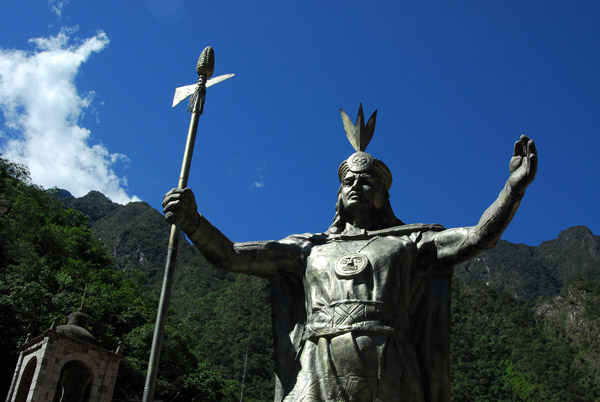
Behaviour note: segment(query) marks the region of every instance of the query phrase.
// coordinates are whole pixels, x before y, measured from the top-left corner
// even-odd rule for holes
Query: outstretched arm
[[[194,196],[190,188],[184,189],[173,189],[166,194],[163,201],[163,206],[166,220],[171,224],[178,224],[192,242],[209,262],[216,267],[224,270],[267,278],[273,277],[278,270],[287,270],[296,272],[302,268],[302,256],[301,247],[293,242],[277,241],[268,241],[241,243],[234,243],[197,212],[197,208]]]
[[[509,166],[510,176],[505,186],[494,203],[485,211],[477,225],[472,227],[456,228],[445,230],[434,235],[432,241],[438,261],[445,265],[455,265],[465,261],[494,246],[512,219],[518,207],[527,187],[534,179],[537,169],[537,153],[534,142],[523,134],[519,141],[515,142],[514,153]]]

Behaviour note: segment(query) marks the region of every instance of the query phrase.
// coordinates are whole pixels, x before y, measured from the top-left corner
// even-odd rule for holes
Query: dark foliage
[[[514,244],[501,240],[497,246],[455,269],[455,275],[462,280],[484,282],[497,289],[503,290],[518,298],[534,300],[555,295],[571,283],[580,280],[600,280],[600,237],[594,235],[587,227],[579,226],[562,231],[557,239],[547,241],[536,247],[529,246],[522,244]]]
[[[111,211],[117,208],[118,204],[113,203],[108,198],[98,191],[92,191],[83,197],[77,198],[73,197],[67,190],[58,190],[57,195],[64,207],[77,210],[90,217],[90,219],[92,224],[108,214]]]
[[[452,370],[452,389],[453,401],[593,401],[599,396],[592,371],[577,364],[580,351],[552,334],[541,317],[536,312],[534,303],[519,300],[508,294],[478,283],[466,284],[454,281],[452,308],[453,320],[451,344]]]
[[[0,395],[6,395],[16,363],[18,345],[24,341],[28,334],[39,335],[53,323],[64,324],[69,313],[81,307],[90,316],[90,329],[102,347],[114,351],[121,340],[124,344],[124,355],[114,396],[125,399],[141,397],[152,334],[152,324],[156,310],[156,297],[147,287],[147,276],[139,270],[140,266],[130,265],[127,270],[116,270],[117,263],[92,233],[88,217],[73,209],[65,209],[61,204],[58,190],[46,191],[30,183],[25,168],[0,158],[0,199],[8,202],[8,211],[0,215]],[[216,401],[231,400],[232,391],[240,387],[234,382],[225,380],[193,351],[191,331],[175,316],[167,327],[168,337],[164,347],[166,357],[163,361],[161,380],[157,387],[156,398],[167,401]],[[117,208],[104,203],[103,210],[110,211]]]

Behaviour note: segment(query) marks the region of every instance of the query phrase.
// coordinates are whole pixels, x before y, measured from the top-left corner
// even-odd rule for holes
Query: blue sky
[[[540,162],[537,176],[503,239],[535,245],[574,225],[587,225],[596,234],[600,234],[600,4],[596,1],[425,1],[328,2],[136,0],[105,0],[101,2],[5,0],[0,4],[0,153],[29,166],[34,182],[47,188],[58,186],[80,196],[97,189],[119,203],[140,199],[159,209],[163,194],[177,184],[189,120],[184,104],[170,109],[174,88],[196,82],[195,63],[204,46],[211,45],[216,53],[215,75],[233,73],[237,76],[210,89],[200,123],[189,183],[195,192],[201,212],[234,241],[280,238],[292,233],[325,231],[333,217],[339,164],[353,152],[345,136],[339,112],[341,106],[353,119],[361,101],[367,115],[378,109],[377,127],[368,151],[389,166],[394,176],[390,197],[397,216],[406,222],[440,223],[448,227],[474,225],[505,184],[514,141],[523,133],[536,140]]]

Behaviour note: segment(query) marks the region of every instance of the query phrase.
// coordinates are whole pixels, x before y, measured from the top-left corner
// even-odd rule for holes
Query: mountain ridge
[[[563,230],[556,239],[547,240],[536,246],[500,240],[496,246],[471,260],[456,267],[454,272],[456,277],[464,281],[479,281],[521,299],[535,300],[556,295],[568,284],[580,280],[600,280],[600,236],[594,235],[587,226],[580,225]],[[93,191],[78,199],[71,195],[63,196],[63,190],[59,190],[61,201],[67,208],[74,208],[90,216],[93,233],[103,242],[122,270],[135,266],[147,273],[152,282],[158,280],[164,268],[169,229],[161,213],[144,202],[134,202],[124,205],[114,203],[100,192]],[[199,267],[205,275],[214,271],[208,262],[186,241],[181,241],[178,255],[179,265],[193,265]],[[225,274],[215,275],[220,280],[225,279]]]

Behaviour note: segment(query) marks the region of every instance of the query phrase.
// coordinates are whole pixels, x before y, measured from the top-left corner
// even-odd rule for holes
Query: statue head
[[[389,201],[389,192],[392,182],[392,176],[388,167],[381,161],[372,157],[365,150],[374,132],[376,115],[377,111],[375,111],[365,126],[362,105],[360,105],[356,123],[352,124],[348,116],[340,109],[347,137],[357,152],[353,154],[341,164],[338,170],[338,176],[341,184],[338,193],[338,197],[336,205],[336,216],[327,233],[342,233],[348,221],[355,221],[357,217],[367,219],[371,228],[380,229],[403,224],[394,214]]]

